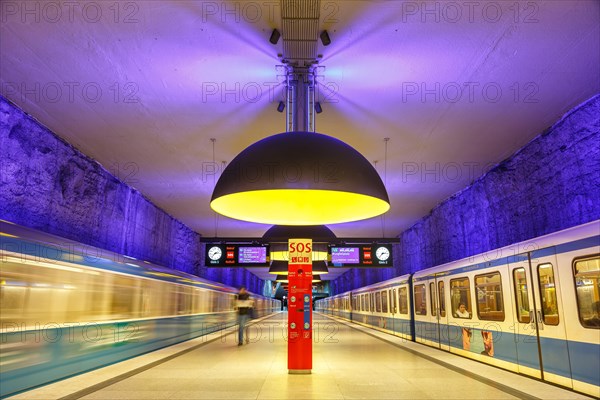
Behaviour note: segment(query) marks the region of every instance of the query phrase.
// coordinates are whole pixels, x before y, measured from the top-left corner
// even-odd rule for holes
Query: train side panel
[[[415,273],[412,277],[394,279],[354,290],[351,294],[343,294],[352,298],[351,317],[354,322],[403,337],[492,365],[540,379],[590,395],[600,397],[600,275],[600,220],[590,223]],[[342,315],[336,308],[341,303],[329,302],[330,312],[334,315]]]
[[[0,396],[3,397],[73,375],[117,362],[167,346],[227,328],[236,324],[234,305],[236,289],[177,271],[128,258],[4,222],[0,220],[0,370]],[[279,301],[253,294],[259,317],[280,310]]]

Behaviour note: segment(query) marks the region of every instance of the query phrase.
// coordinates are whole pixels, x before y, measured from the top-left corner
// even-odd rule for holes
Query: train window
[[[384,313],[388,313],[388,291],[386,290],[384,291],[382,291],[381,302],[382,300],[382,312]]]
[[[558,325],[559,321],[558,308],[553,267],[551,263],[539,264],[537,268],[538,272],[538,279],[539,289],[542,297],[541,302],[542,311],[544,323],[548,325]]]
[[[468,278],[458,278],[450,281],[451,299],[451,303],[453,312],[453,316],[457,318],[471,318],[472,314],[471,298],[470,293],[470,283]],[[461,303],[465,305],[465,311],[463,311],[464,315],[462,317],[459,313]]]
[[[432,317],[437,315],[437,305],[435,299],[435,286],[433,282],[431,282],[429,286],[430,298],[430,305]]]
[[[502,292],[501,277],[499,272],[487,273],[489,274],[475,276],[475,288],[477,296],[477,311],[480,320],[505,321],[505,313],[503,305],[503,297]]]
[[[438,285],[439,306],[439,308],[441,317],[446,317],[445,306],[444,282],[439,280]]]
[[[366,311],[365,301],[364,294],[362,295],[360,295],[361,306],[361,310],[364,311]]]
[[[408,314],[408,308],[409,310],[408,303],[408,292],[407,287],[401,287],[399,290],[399,298],[400,314]]]
[[[427,315],[426,304],[426,293],[425,284],[419,285],[414,285],[414,296],[415,314],[420,315]]]
[[[582,325],[587,328],[600,328],[600,256],[593,256],[595,257],[574,260],[574,268],[576,291],[578,307],[579,319]]]
[[[176,313],[180,315],[191,314],[191,288],[186,286],[181,285],[177,285],[175,290],[176,298]]]
[[[392,294],[392,313],[397,313],[397,301],[396,294],[396,290],[394,287]]]
[[[375,297],[374,293],[370,293],[370,301],[371,303],[370,308],[371,312],[375,312],[376,309],[375,304]]]
[[[126,276],[116,275],[113,276],[112,287],[111,312],[115,319],[123,319],[138,316],[136,312],[137,310],[139,313],[138,302],[139,296],[135,296],[139,290],[138,279]]]
[[[524,268],[518,268],[513,271],[513,282],[515,291],[515,295],[516,299],[515,303],[517,314],[517,318],[520,323],[530,323],[530,311],[528,295],[527,288],[527,280]]]
[[[381,293],[376,291],[375,296],[376,312],[381,312]]]
[[[27,306],[29,294],[33,290],[27,286],[34,287],[32,283],[28,284],[27,280],[33,280],[35,275],[33,273],[29,274],[29,267],[23,263],[21,270],[26,273],[19,273],[19,264],[2,261],[2,268],[0,278],[0,322],[2,322],[2,327],[27,321],[31,308]],[[38,278],[38,282],[42,280]]]

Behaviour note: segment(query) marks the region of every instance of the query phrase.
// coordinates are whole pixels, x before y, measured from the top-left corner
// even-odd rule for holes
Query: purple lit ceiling
[[[52,3],[19,1],[2,3],[0,38],[0,93],[203,236],[262,236],[269,226],[216,217],[208,205],[214,184],[213,146],[217,171],[247,146],[265,136],[285,131],[285,115],[276,111],[282,92],[278,53],[282,53],[282,41],[273,46],[268,40],[273,28],[281,28],[280,1],[159,1]],[[324,112],[317,116],[317,131],[344,140],[373,162],[387,185],[392,207],[386,216],[359,222],[329,226],[340,237],[395,237],[440,203],[527,143],[573,107],[600,91],[600,1],[588,0],[509,2],[505,1],[479,2],[322,0],[320,4],[320,30],[327,29],[333,43],[325,48],[319,41],[318,53],[322,55],[318,93]],[[385,137],[390,137],[385,163]]]

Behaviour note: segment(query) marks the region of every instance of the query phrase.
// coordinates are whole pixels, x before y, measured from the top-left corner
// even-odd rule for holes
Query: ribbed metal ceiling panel
[[[282,29],[283,45],[283,57],[291,63],[317,60],[317,42],[319,35],[320,0],[281,0]]]

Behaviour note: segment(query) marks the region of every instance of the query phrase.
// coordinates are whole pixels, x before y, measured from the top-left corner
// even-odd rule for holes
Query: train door
[[[427,281],[427,288],[429,308],[428,317],[429,323],[427,327],[427,337],[436,347],[440,347],[440,325],[439,306],[437,288],[437,282],[435,276],[431,276]]]
[[[448,318],[446,314],[445,297],[445,290],[444,281],[435,275],[430,277],[427,281],[428,302],[430,307],[429,312],[430,317],[429,320],[430,324],[429,331],[427,336],[429,340],[433,341],[436,347],[449,351],[450,349],[448,327]]]
[[[397,293],[398,297],[398,308],[396,329],[400,334],[400,336],[413,339],[413,335],[415,334],[415,325],[411,302],[412,296],[409,284],[402,284],[398,289]]]
[[[554,247],[535,251],[530,253],[530,266],[532,277],[532,284],[535,308],[534,312],[539,340],[540,354],[542,369],[542,378],[547,381],[571,388],[573,387],[569,359],[563,304],[562,305],[557,259]],[[567,264],[565,268],[571,268]]]
[[[413,287],[413,298],[412,305],[414,309],[414,318],[415,340],[418,342],[429,344],[430,338],[430,333],[432,325],[430,321],[430,313],[428,313],[427,304],[427,292],[428,280],[424,278],[415,279]]]
[[[446,288],[444,280],[436,276],[435,281],[435,285],[437,304],[437,316],[440,348],[447,351],[450,351],[449,331],[449,325],[446,307]]]
[[[389,289],[390,301],[391,324],[391,329],[395,336],[397,333],[398,322],[400,322],[396,320],[397,316],[398,307],[397,296],[397,291],[396,287]]]
[[[539,350],[539,339],[535,315],[534,314],[535,307],[534,302],[532,278],[527,254],[517,255],[515,263],[509,263],[509,268],[511,283],[512,302],[510,302],[513,306],[515,333],[515,339],[517,359],[517,372],[541,379],[541,370]]]
[[[383,304],[382,303],[382,308],[385,310],[386,314],[387,326],[387,330],[393,333],[394,331],[394,320],[392,314],[392,301],[391,297],[392,291],[390,287],[389,289],[385,289],[383,293],[384,293],[386,299],[387,305],[387,309],[385,308]]]
[[[554,247],[528,253],[528,259],[523,255],[517,256],[517,261],[510,264],[515,317],[518,368],[518,372],[568,387],[572,387],[570,364],[566,362],[569,358],[562,304],[559,294],[560,290],[555,252]]]

